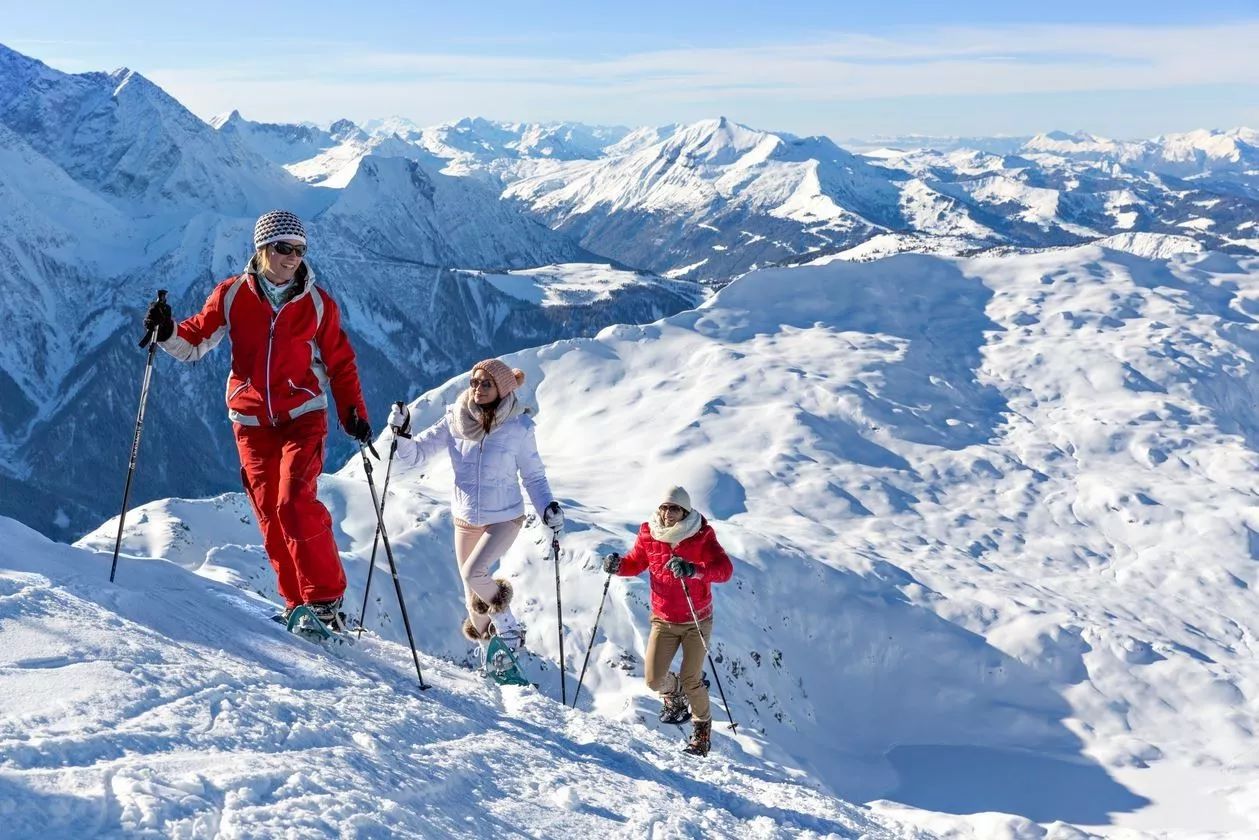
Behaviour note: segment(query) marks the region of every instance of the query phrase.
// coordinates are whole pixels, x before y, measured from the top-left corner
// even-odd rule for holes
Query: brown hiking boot
[[[711,744],[711,720],[703,721],[693,720],[693,732],[683,752],[704,758],[709,753]]]
[[[667,676],[672,679],[674,687],[672,692],[661,694],[662,706],[659,716],[660,721],[664,723],[680,724],[692,719],[688,701],[680,680],[676,673],[670,671]]]

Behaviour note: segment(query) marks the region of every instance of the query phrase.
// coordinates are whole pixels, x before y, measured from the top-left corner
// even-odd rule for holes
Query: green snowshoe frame
[[[488,676],[501,685],[515,685],[526,686],[532,684],[525,677],[513,652],[498,636],[493,636],[490,641],[485,652],[485,669]]]
[[[341,642],[346,641],[345,637],[332,631],[327,625],[322,622],[311,608],[305,605],[300,605],[292,609],[287,624],[288,631],[316,642],[336,641]],[[303,622],[304,618],[309,620]]]

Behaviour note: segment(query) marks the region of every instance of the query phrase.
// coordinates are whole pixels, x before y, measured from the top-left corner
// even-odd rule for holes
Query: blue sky
[[[270,121],[356,119],[401,115],[425,124],[472,115],[515,120],[572,120],[633,125],[686,121],[723,114],[751,126],[844,138],[897,134],[1019,134],[1059,128],[1130,138],[1195,128],[1259,124],[1259,3],[1216,0],[1210,3],[1059,0],[1051,4],[1008,2],[722,2],[488,2],[459,4],[308,2],[298,4],[133,2],[105,4],[0,1],[0,42],[70,73],[128,66],[155,80],[201,117],[238,107],[249,118]]]

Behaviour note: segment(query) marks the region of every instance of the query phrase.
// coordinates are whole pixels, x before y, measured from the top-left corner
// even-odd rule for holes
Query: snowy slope
[[[1055,821],[1117,836],[1241,836],[1259,830],[1259,768],[1256,764],[1255,561],[1257,443],[1254,317],[1259,314],[1259,262],[1200,251],[1194,241],[1135,234],[1095,246],[965,259],[904,254],[879,261],[754,272],[736,281],[698,310],[643,327],[625,326],[516,355],[540,406],[538,443],[570,516],[563,567],[567,662],[573,671],[586,646],[601,592],[600,555],[625,548],[662,485],[683,482],[736,560],[736,581],[717,590],[718,673],[743,731],[757,733],[757,750],[774,762],[801,767],[839,796],[939,831],[985,837],[1079,837]],[[417,475],[394,473],[387,516],[429,652],[462,656],[456,574],[449,559],[448,467],[438,464]],[[205,549],[240,539],[241,510],[221,501],[193,502],[194,514],[158,502],[128,526],[133,550],[266,585],[269,578],[257,549]],[[582,705],[617,721],[648,717],[655,706],[640,682],[648,599],[643,581],[615,581],[603,616]],[[502,564],[523,597],[531,644],[548,662],[558,661],[551,566],[542,546],[525,537]],[[359,464],[353,462],[323,483],[343,547],[361,559],[370,549],[372,526]],[[417,425],[433,420],[463,384],[457,380],[413,403]],[[367,621],[398,637],[388,602],[374,598]],[[715,743],[722,754],[750,746],[718,726]],[[109,523],[83,544],[112,547]],[[351,562],[354,594],[365,571],[358,558]]]
[[[894,819],[877,817],[814,789],[807,781],[743,754],[699,762],[679,754],[676,739],[573,711],[534,689],[495,688],[470,671],[426,654],[421,661],[430,690],[420,695],[407,647],[368,636],[351,651],[328,652],[288,634],[268,618],[272,606],[254,596],[161,561],[125,563],[116,586],[107,584],[109,558],[51,542],[11,520],[0,519],[0,802],[5,838],[113,836],[213,837],[558,836],[579,832],[592,836],[852,837],[893,838],[912,836]]]

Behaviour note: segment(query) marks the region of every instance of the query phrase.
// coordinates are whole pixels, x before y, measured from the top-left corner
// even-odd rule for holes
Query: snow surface
[[[845,837],[898,838],[907,831],[893,818],[878,818],[815,789],[798,775],[747,756],[724,754],[704,763],[681,755],[675,737],[573,711],[533,688],[495,687],[472,671],[426,654],[421,660],[429,690],[421,694],[407,647],[368,635],[351,650],[328,651],[296,638],[268,618],[275,608],[261,598],[163,562],[126,562],[116,585],[107,584],[109,557],[54,543],[11,520],[0,519],[0,808],[6,838],[162,836],[187,838],[320,837],[614,836]]]
[[[1259,431],[1253,416],[1259,263],[1144,236],[1042,252],[957,258],[904,254],[876,261],[752,272],[726,287],[696,311],[514,354],[537,404],[539,445],[569,517],[562,570],[569,686],[589,640],[601,590],[600,555],[625,548],[663,485],[684,483],[736,561],[735,581],[718,588],[714,657],[741,734],[715,728],[715,756],[796,768],[839,797],[946,837],[1245,837],[1259,831],[1257,604],[1259,511],[1253,489]],[[458,583],[450,558],[449,467],[436,463],[423,472],[393,474],[387,515],[422,644],[429,654],[460,660]],[[155,503],[128,523],[127,549],[271,594],[270,573],[257,546],[232,546],[249,515],[233,496],[201,502]],[[644,582],[615,580],[602,618],[580,705],[613,727],[649,720],[657,707],[641,680],[648,606]],[[530,529],[503,560],[551,695],[559,656],[551,563]],[[374,529],[359,462],[322,481],[356,594]],[[417,425],[432,421],[465,383],[457,379],[411,403]],[[390,640],[401,638],[390,594],[371,598],[367,622]],[[109,550],[115,525],[108,523],[81,545]],[[126,576],[153,562],[123,560]]]

